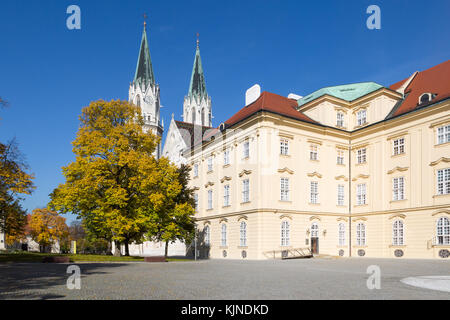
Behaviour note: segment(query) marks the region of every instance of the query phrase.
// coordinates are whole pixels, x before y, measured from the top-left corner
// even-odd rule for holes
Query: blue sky
[[[407,77],[416,70],[423,70],[449,59],[450,47],[449,0],[417,1],[407,0],[373,1],[360,0],[338,1],[265,1],[261,0],[195,1],[145,1],[55,0],[39,1],[1,0],[0,5],[0,96],[10,101],[10,108],[0,111],[0,142],[16,137],[36,179],[37,188],[33,195],[26,198],[24,205],[29,211],[47,204],[49,194],[63,179],[61,168],[73,160],[71,142],[75,138],[81,109],[95,99],[127,99],[129,83],[133,79],[142,32],[143,12],[148,14],[148,29],[151,55],[156,79],[161,89],[162,116],[167,128],[172,114],[181,121],[183,99],[188,90],[195,50],[195,33],[200,32],[200,45],[208,92],[213,102],[213,125],[217,126],[244,105],[244,95],[247,88],[258,82],[264,90],[287,96],[291,92],[306,95],[322,87],[357,82],[374,81],[386,86]],[[66,25],[66,7],[76,3],[81,9],[81,30],[67,30]],[[367,6],[377,4],[381,10],[381,30],[370,30],[366,28]]]

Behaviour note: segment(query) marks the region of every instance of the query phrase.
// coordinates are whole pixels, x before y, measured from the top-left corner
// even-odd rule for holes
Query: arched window
[[[204,126],[205,124],[205,111],[203,108],[201,116],[201,122],[202,120],[201,125]]]
[[[136,97],[136,101],[135,105],[139,107],[141,106],[140,95],[137,95]]]
[[[226,224],[223,223],[221,226],[221,245],[225,247],[226,245],[227,247],[227,228]]]
[[[315,221],[311,226],[311,238],[318,238],[319,236],[319,227],[317,223]]]
[[[442,217],[438,219],[437,224],[437,244],[440,245],[449,245],[450,243],[450,223],[449,219],[445,217]]]
[[[242,221],[240,224],[240,246],[243,247],[247,246],[247,225],[245,221]]]
[[[404,225],[402,221],[398,220],[396,220],[393,224],[393,239],[392,244],[395,245],[403,245],[404,243]]]
[[[192,117],[192,123],[195,124],[196,118],[195,108],[194,110],[193,108]]]
[[[204,229],[204,238],[205,242],[204,240],[206,246],[209,246],[210,244],[210,227],[208,226],[207,225]]]
[[[339,246],[344,246],[345,244],[345,230],[346,228],[344,223],[340,223],[338,228],[339,240]]]
[[[366,228],[364,223],[359,223],[357,224],[356,233],[356,244],[359,246],[365,246],[366,242]]]
[[[290,226],[288,221],[283,221],[281,224],[281,246],[289,246],[290,244]]]

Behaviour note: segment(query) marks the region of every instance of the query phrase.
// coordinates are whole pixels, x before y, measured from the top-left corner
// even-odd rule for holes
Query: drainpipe
[[[349,150],[349,155],[348,159],[349,167],[349,179],[348,177],[349,185],[349,194],[348,198],[349,210],[349,257],[353,256],[352,255],[352,251],[351,247],[352,243],[352,219],[351,215],[352,211],[351,204],[352,195],[351,182],[352,182],[351,175],[351,157],[352,159],[351,150],[351,143],[350,141]]]

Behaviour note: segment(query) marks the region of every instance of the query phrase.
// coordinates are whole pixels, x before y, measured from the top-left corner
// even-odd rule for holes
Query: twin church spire
[[[153,71],[148,42],[146,30],[146,24],[144,24],[144,28],[141,43],[139,55],[137,64],[136,69],[134,80],[133,82],[139,84],[143,85],[145,87],[149,85],[155,85],[155,80]]]

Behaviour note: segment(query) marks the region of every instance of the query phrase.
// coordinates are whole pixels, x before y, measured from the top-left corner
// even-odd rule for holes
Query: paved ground
[[[195,262],[149,263],[78,263],[81,269],[81,290],[68,290],[66,285],[67,279],[70,275],[66,273],[68,265],[60,264],[23,263],[17,264],[0,264],[0,299],[213,299],[254,299],[258,300],[275,299],[450,299],[450,293],[416,287],[405,284],[401,280],[408,277],[438,276],[442,279],[450,275],[450,261],[438,260],[353,259],[312,259],[281,261],[226,261],[216,260]],[[378,265],[381,271],[381,289],[368,290],[367,283],[369,276],[366,272],[369,265]]]

